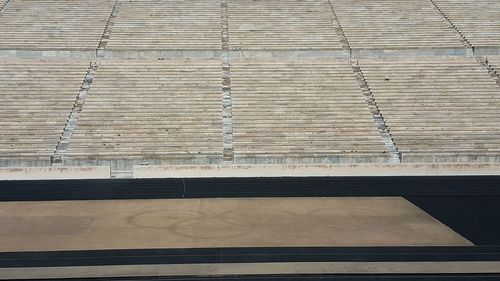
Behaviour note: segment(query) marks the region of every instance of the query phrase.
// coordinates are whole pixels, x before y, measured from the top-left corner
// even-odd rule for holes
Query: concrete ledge
[[[223,162],[222,155],[215,155],[211,156],[203,155],[200,156],[194,155],[191,157],[175,157],[151,158],[139,156],[130,156],[127,158],[115,158],[111,157],[108,159],[85,159],[71,158],[71,156],[63,158],[63,167],[81,166],[85,167],[90,166],[105,166],[109,167],[113,173],[117,171],[122,172],[127,171],[131,173],[133,171],[133,167],[145,164],[151,165],[155,167],[158,166],[177,166],[181,165],[190,166],[199,166],[206,165],[210,166],[215,165],[221,165]]]
[[[98,167],[30,167],[8,168],[0,168],[0,180],[33,180],[76,179],[110,179],[110,167],[102,166]]]
[[[19,158],[5,159],[0,159],[0,168],[24,167],[50,167],[51,165],[51,161],[49,157],[45,157],[33,158],[28,157],[24,158],[20,157]]]
[[[373,164],[378,163],[390,163],[390,155],[387,153],[346,153],[340,154],[320,155],[274,154],[244,154],[236,153],[235,156],[234,164],[239,165],[311,165],[352,164],[364,164],[369,163]]]
[[[478,56],[482,56],[493,55],[497,56],[500,55],[500,46],[493,46],[489,47],[475,47],[474,50],[474,54]]]
[[[404,163],[451,163],[449,164],[458,163],[500,163],[500,153],[496,152],[488,153],[454,153],[452,152],[448,153],[444,152],[436,153],[423,153],[401,152],[401,161]]]
[[[195,50],[174,49],[156,50],[118,50],[106,49],[102,51],[99,51],[98,56],[105,59],[172,59],[219,59],[221,55],[221,50],[211,50],[207,49]]]
[[[403,49],[352,49],[352,59],[363,58],[368,58],[372,59],[381,58],[404,58],[437,56],[438,57],[464,57],[473,55],[472,49],[462,48],[407,48]]]
[[[302,50],[280,49],[237,49],[231,49],[231,58],[238,59],[258,59],[286,59],[284,60],[303,59],[315,58],[332,59],[332,58],[339,59],[349,59],[349,54],[342,50]]]
[[[152,265],[92,266],[68,267],[1,268],[0,273],[0,280],[13,279],[33,279],[80,278],[127,277],[156,276],[212,276],[245,275],[296,274],[415,274],[448,274],[487,273],[500,273],[500,262],[309,262],[307,263],[245,263],[223,264],[186,264]]]
[[[103,50],[91,49],[52,49],[48,50],[26,49],[0,49],[0,58],[20,59],[113,59],[219,59],[222,51],[217,49],[204,49],[196,50],[172,49],[126,50],[119,50],[107,49]],[[491,46],[487,47],[475,47],[474,50],[466,48],[414,48],[392,49],[353,49],[351,53],[353,59],[364,58],[403,58],[426,57],[469,57],[473,55],[481,56],[492,55],[500,55],[500,46]],[[231,58],[256,59],[265,59],[269,58],[290,60],[295,59],[324,58],[349,59],[349,54],[345,51],[336,49],[328,50],[292,49],[231,49]]]
[[[0,58],[17,59],[79,59],[95,59],[96,55],[96,51],[94,49],[88,50],[56,50],[58,49],[50,50],[14,50],[0,49]]]
[[[153,166],[134,166],[133,171],[134,178],[213,178],[236,177],[297,177],[310,176],[308,177],[336,176],[340,177],[345,176],[446,176],[473,175],[477,176],[496,175],[500,175],[500,164],[467,164],[452,163],[448,164],[366,164],[310,165],[196,165],[175,165]]]

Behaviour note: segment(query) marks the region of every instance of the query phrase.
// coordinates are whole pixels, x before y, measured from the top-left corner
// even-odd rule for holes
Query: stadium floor
[[[260,179],[261,183],[240,179],[197,180],[185,183],[184,194],[166,196],[162,199],[139,199],[156,188],[176,187],[173,180],[122,180],[120,185],[137,188],[125,190],[121,195],[116,187],[121,181],[113,180],[107,198],[80,198],[75,201],[59,200],[71,194],[71,186],[79,194],[77,183],[96,188],[111,181],[66,181],[4,182],[4,193],[15,185],[60,190],[50,198],[29,198],[30,202],[13,200],[2,193],[0,220],[11,227],[1,229],[0,279],[63,278],[142,278],[150,276],[162,276],[171,280],[193,280],[218,276],[222,280],[278,280],[287,276],[292,280],[303,278],[329,280],[357,280],[368,275],[375,280],[435,280],[493,280],[500,268],[500,229],[496,223],[500,215],[500,196],[491,190],[499,182],[497,177],[446,177],[424,178],[387,177],[376,180],[353,178],[334,178]],[[266,187],[283,185],[291,189],[310,186],[309,196],[293,197],[286,194],[267,197],[239,198],[227,188],[239,184]],[[348,195],[322,193],[314,188],[321,182],[332,189],[358,185],[357,192]],[[372,193],[370,187],[382,184],[391,185],[393,189],[382,196]],[[219,196],[193,194],[196,185],[199,190],[219,187]]]

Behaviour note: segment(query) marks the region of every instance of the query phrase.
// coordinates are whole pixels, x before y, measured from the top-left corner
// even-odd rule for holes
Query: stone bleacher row
[[[321,161],[344,162],[386,162],[388,157],[382,139],[378,134],[369,110],[350,65],[344,60],[299,61],[291,62],[262,60],[256,61],[233,60],[231,71],[233,110],[234,149],[237,161],[264,163],[273,159],[281,159],[276,161],[314,162]]]
[[[396,0],[382,0],[378,1],[366,0],[331,0],[332,4],[350,46],[353,50],[366,49],[390,49],[413,48],[458,48],[462,47],[459,36],[438,13],[430,1]]]
[[[95,50],[98,45],[114,4],[114,0],[92,0],[70,1],[46,0],[11,0],[5,9],[0,12],[0,49],[43,50],[63,50],[82,49]]]
[[[274,50],[342,50],[339,24],[352,49],[380,50],[384,51],[425,48],[465,48],[459,35],[431,1],[385,0],[376,2],[365,0],[329,0],[310,1],[288,0],[229,0],[227,8],[229,37],[229,46],[235,55],[240,50],[262,50],[268,59],[258,56],[251,59],[233,58],[231,63],[232,131],[236,163],[388,162],[390,158],[382,138],[348,60],[300,58],[278,60]],[[103,59],[99,66],[68,147],[64,152],[64,163],[70,165],[104,164],[123,165],[121,161],[178,164],[207,164],[223,162],[222,60],[119,60]],[[499,106],[500,88],[481,65],[472,58],[405,58],[400,60],[364,58],[358,62],[404,162],[499,161]],[[109,19],[112,29],[105,49],[118,51],[159,50],[221,50],[222,6],[220,0],[160,0],[102,1],[12,0],[0,13],[0,50],[59,50],[96,49]],[[0,166],[25,165],[49,165],[88,68],[89,61],[69,61],[59,59],[51,61],[17,59],[0,61],[0,130]],[[433,0],[443,13],[474,46],[499,47],[498,37],[499,4],[491,0],[467,1]],[[490,63],[499,71],[500,59],[491,56]],[[116,17],[109,18],[114,7]]]
[[[220,61],[215,60],[101,61],[95,76],[72,138],[65,153],[66,164],[104,164],[114,160],[149,161],[164,163],[216,163],[222,160],[222,102]],[[232,84],[234,148],[237,163],[304,162],[388,162],[388,155],[348,61],[344,60],[270,61],[237,59],[232,64]],[[476,59],[434,58],[426,60],[360,60],[359,64],[404,162],[435,162],[458,161],[481,162],[498,161],[500,142],[500,88]],[[5,60],[0,63],[0,122],[2,130],[0,165],[26,161],[40,165],[49,164],[89,66],[88,62],[66,61]],[[500,62],[492,57],[493,64]]]
[[[143,50],[166,49],[221,49],[221,29],[220,0],[173,0],[169,1],[157,0],[143,0],[139,1],[123,1],[120,6],[117,18],[114,20],[114,24],[107,49],[114,50]]]
[[[341,45],[335,29],[336,16],[351,47],[355,50],[383,50],[417,48],[445,48],[454,49],[463,47],[460,36],[430,1],[398,0],[373,1],[369,0],[313,0],[304,1],[294,0],[229,0],[228,7],[229,40],[231,48],[237,50],[301,49],[314,50],[322,49],[335,50],[340,49]],[[221,0],[134,0],[128,1],[118,0],[116,16],[112,18],[112,28],[106,49],[125,51],[199,49],[219,50],[221,46]],[[87,50],[96,49],[104,32],[114,6],[115,0],[58,1],[54,0],[12,0],[0,13],[0,50]],[[474,47],[500,47],[500,3],[495,0],[434,0],[446,16]]]
[[[197,159],[222,158],[221,77],[220,62],[213,60],[191,62],[187,61],[146,61],[131,60],[127,61],[104,61],[98,68],[75,132],[66,153],[67,157],[84,164],[94,160],[105,160],[124,159],[141,161],[159,159],[175,161],[179,159]]]
[[[496,70],[497,74],[499,74],[500,76],[500,56],[489,56],[488,59],[489,62],[492,67]]]
[[[0,128],[1,132],[0,145],[0,166],[6,166],[27,163],[33,165],[50,165],[50,157],[53,155],[83,81],[84,74],[90,63],[83,61],[63,61],[1,60],[0,65]]]
[[[231,48],[236,49],[309,49],[313,50],[324,49],[342,49],[333,24],[333,14],[328,0],[309,0],[305,1],[287,0],[278,1],[260,0],[251,1],[243,0],[229,0],[228,5],[229,39]]]
[[[493,79],[489,77],[486,69],[473,59],[453,58],[442,59],[432,58],[432,60],[417,59],[404,61],[384,60],[360,60],[360,66],[389,128],[404,162],[488,162],[500,160],[500,89]]]
[[[434,0],[448,18],[457,27],[473,46],[478,47],[500,47],[500,1],[494,0],[471,0],[467,1],[459,0]]]

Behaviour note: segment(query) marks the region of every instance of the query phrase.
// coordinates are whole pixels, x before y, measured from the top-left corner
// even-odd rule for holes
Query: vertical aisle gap
[[[393,163],[401,163],[401,155],[395,142],[390,132],[390,130],[379,108],[372,91],[369,86],[359,65],[358,61],[351,61],[352,70],[357,80],[363,94],[366,102],[372,115],[373,120],[384,142],[384,145],[390,155],[390,161]]]
[[[89,67],[87,71],[80,89],[75,101],[72,109],[68,117],[63,131],[52,157],[51,162],[52,166],[62,165],[64,155],[65,151],[69,144],[71,140],[73,133],[77,126],[77,123],[90,90],[90,88],[94,78],[94,76],[98,68],[97,62],[91,62]]]
[[[109,41],[115,22],[114,22],[116,18],[117,17],[122,4],[121,0],[116,0],[109,18],[104,30],[100,41],[97,47],[96,54],[97,57],[104,57],[104,55],[105,49]]]
[[[500,87],[500,75],[497,69],[491,65],[486,57],[480,57],[476,59],[488,72],[489,76],[494,80],[495,80],[496,84]]]
[[[352,55],[352,51],[350,45],[350,44],[347,38],[340,22],[339,18],[338,18],[331,0],[328,0],[332,13],[332,22],[334,26],[334,28],[340,41],[340,43],[344,51],[348,53],[350,58]]]
[[[0,6],[0,12],[4,10],[7,6],[11,0],[7,0],[1,5]]]
[[[430,1],[434,7],[438,12],[440,15],[448,24],[458,35],[462,44],[467,50],[467,56],[471,58],[474,54],[474,49],[472,45],[469,41],[462,33],[458,28],[448,17],[434,0],[430,0]]]
[[[223,158],[225,163],[234,163],[234,149],[233,134],[232,111],[231,82],[231,62],[229,42],[228,17],[228,0],[221,0],[221,36],[222,50],[221,54],[222,64],[222,102],[223,150]]]

